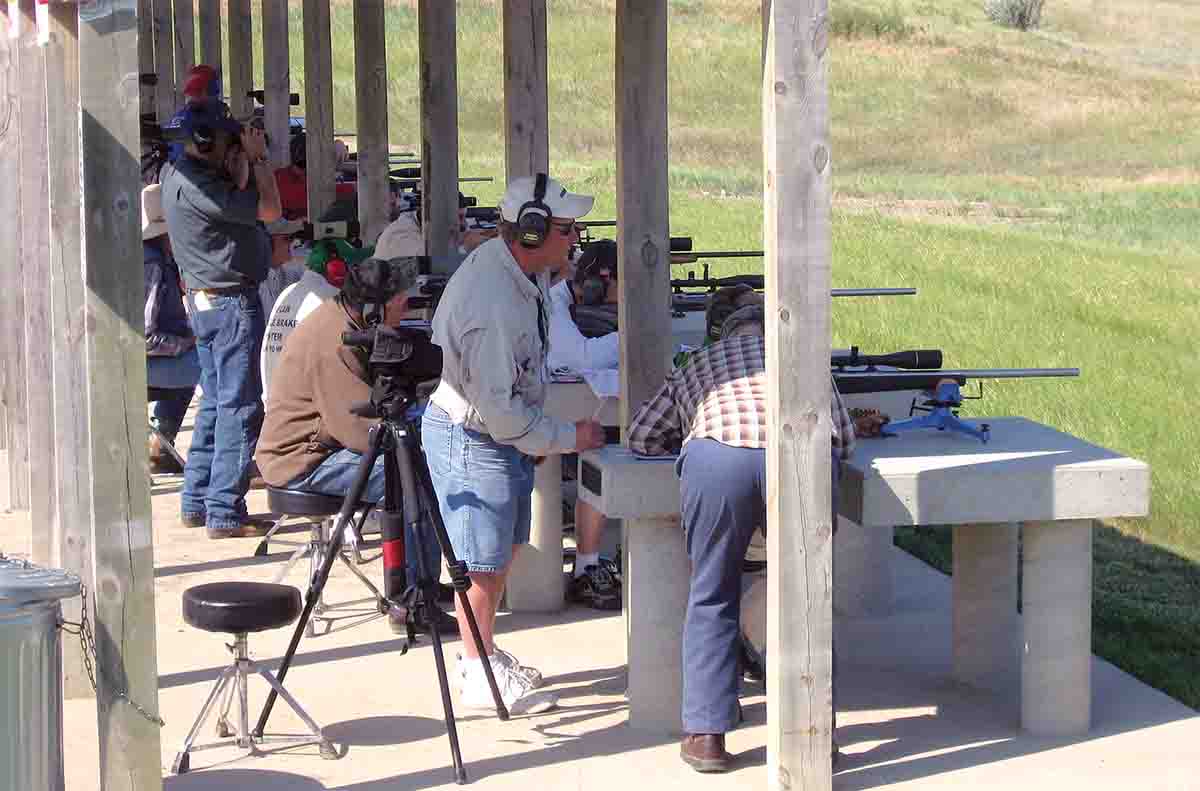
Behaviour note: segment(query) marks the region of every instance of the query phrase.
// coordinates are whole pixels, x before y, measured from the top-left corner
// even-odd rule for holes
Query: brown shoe
[[[683,760],[696,771],[702,773],[720,773],[728,771],[731,767],[733,758],[725,749],[725,734],[686,734],[681,743],[680,755]]]
[[[152,475],[160,475],[165,474],[178,475],[183,473],[183,468],[175,458],[164,449],[162,441],[157,434],[152,434],[149,438],[148,450],[150,471]]]
[[[238,526],[215,528],[211,526],[207,528],[207,536],[211,539],[261,537],[266,535],[275,523],[274,519],[259,517],[245,517]]]

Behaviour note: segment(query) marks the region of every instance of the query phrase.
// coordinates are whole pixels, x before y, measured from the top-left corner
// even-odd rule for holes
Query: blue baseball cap
[[[170,136],[174,133],[181,136],[200,136],[205,137],[218,130],[224,130],[235,136],[240,135],[244,126],[233,116],[228,105],[218,99],[209,99],[202,101],[191,101],[178,111],[164,127],[164,133]]]

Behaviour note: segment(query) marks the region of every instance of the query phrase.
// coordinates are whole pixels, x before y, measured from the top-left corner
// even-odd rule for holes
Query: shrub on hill
[[[1022,30],[1027,30],[1039,27],[1044,0],[985,0],[985,11],[988,17],[998,24]]]

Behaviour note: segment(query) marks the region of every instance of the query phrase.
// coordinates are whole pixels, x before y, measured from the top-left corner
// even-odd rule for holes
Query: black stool
[[[303,609],[300,592],[292,586],[247,582],[226,582],[200,585],[187,589],[183,595],[183,618],[193,627],[207,631],[234,634],[235,642],[229,648],[234,656],[233,664],[223,670],[173,763],[172,772],[180,775],[189,771],[189,755],[191,751],[236,744],[252,755],[260,754],[258,743],[318,743],[321,757],[332,760],[340,757],[332,743],[323,736],[320,728],[275,677],[248,657],[247,634],[283,627],[294,622]],[[257,739],[250,734],[248,706],[248,677],[252,672],[260,675],[297,714],[310,731],[310,735],[264,736]],[[221,693],[228,689],[217,723],[217,732],[223,741],[197,746],[193,744]],[[237,730],[231,729],[227,719],[235,689],[239,700]]]
[[[274,578],[275,583],[281,583],[294,566],[307,555],[310,561],[309,581],[315,577],[328,547],[331,532],[335,527],[333,518],[342,510],[343,498],[305,491],[267,486],[268,510],[281,515],[255,550],[255,556],[266,556],[271,538],[287,518],[298,517],[307,519],[311,526],[310,539],[305,543],[276,541],[280,543],[298,547]],[[339,553],[340,559],[371,593],[371,598],[333,605],[326,604],[321,596],[315,604],[312,617],[306,626],[306,634],[310,637],[316,636],[316,621],[321,620],[327,623],[326,634],[333,630],[330,624],[333,619],[321,616],[330,610],[372,601],[375,606],[368,610],[354,611],[349,617],[373,618],[387,611],[384,599],[378,589],[357,567],[363,560],[356,545]],[[368,513],[374,506],[369,503],[360,503],[357,509],[362,515],[357,524],[351,527],[361,540],[361,529]]]

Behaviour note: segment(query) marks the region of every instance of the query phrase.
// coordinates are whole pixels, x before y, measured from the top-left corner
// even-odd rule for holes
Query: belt
[[[188,293],[199,293],[211,297],[224,297],[235,296],[256,289],[257,286],[247,285],[237,286],[218,288],[194,289],[187,289]]]

